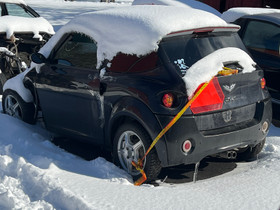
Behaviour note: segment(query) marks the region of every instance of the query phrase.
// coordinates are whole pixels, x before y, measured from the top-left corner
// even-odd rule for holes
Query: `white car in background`
[[[24,0],[0,0],[0,9],[1,13],[0,20],[0,95],[2,92],[2,88],[6,80],[16,75],[25,69],[30,63],[30,55],[33,53],[38,51],[48,40],[54,33],[54,30],[52,26],[47,20],[42,17],[30,7],[26,4]]]
[[[203,10],[211,13],[216,15],[220,17],[221,15],[221,13],[212,7],[208,5],[198,1],[194,0],[134,0],[132,4],[133,5],[160,5],[173,6],[186,7]]]

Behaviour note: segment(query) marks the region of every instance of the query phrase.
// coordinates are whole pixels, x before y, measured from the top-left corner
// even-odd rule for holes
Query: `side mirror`
[[[34,63],[39,64],[46,63],[46,59],[47,60],[44,55],[43,55],[40,53],[34,53],[31,55],[31,59]]]

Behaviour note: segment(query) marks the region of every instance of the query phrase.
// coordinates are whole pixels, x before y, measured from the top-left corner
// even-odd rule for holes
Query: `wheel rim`
[[[22,119],[22,111],[19,103],[16,99],[16,98],[11,95],[8,95],[5,100],[5,105],[4,109],[5,107],[5,112],[9,115],[19,119]]]
[[[137,162],[138,160],[144,156],[145,152],[145,148],[143,143],[141,139],[135,132],[131,131],[125,131],[119,138],[118,144],[117,146],[118,156],[120,163],[124,170],[125,170],[130,174],[133,176],[139,175],[141,173],[133,167],[131,163],[133,161]],[[145,167],[146,159],[145,159],[143,163],[143,167]]]

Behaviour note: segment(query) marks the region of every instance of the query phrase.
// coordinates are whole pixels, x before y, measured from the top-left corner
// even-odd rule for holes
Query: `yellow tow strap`
[[[143,162],[148,154],[155,145],[164,134],[178,121],[183,114],[190,106],[194,101],[202,92],[205,89],[212,79],[211,80],[203,84],[200,88],[195,94],[181,110],[167,125],[158,135],[153,141],[152,143],[142,158],[137,161],[137,163],[134,161],[132,161],[132,165],[143,175],[136,181],[135,181],[134,185],[138,186],[145,182],[147,179],[146,175],[143,169]]]

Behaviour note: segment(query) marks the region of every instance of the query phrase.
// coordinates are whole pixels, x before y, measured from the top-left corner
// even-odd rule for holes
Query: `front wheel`
[[[113,155],[114,163],[122,168],[126,171],[132,176],[134,180],[138,179],[141,175],[139,171],[134,168],[131,163],[132,161],[136,162],[143,157],[146,151],[150,147],[151,140],[149,136],[145,130],[139,125],[135,123],[125,124],[119,127],[118,131],[116,133],[113,144]],[[147,177],[147,180],[150,181],[157,177],[161,169],[160,162],[154,147],[143,161],[143,167]]]
[[[3,112],[9,115],[22,120],[25,122],[32,124],[36,123],[35,122],[35,108],[33,103],[28,103],[23,100],[15,91],[8,89],[4,91],[2,101]]]

